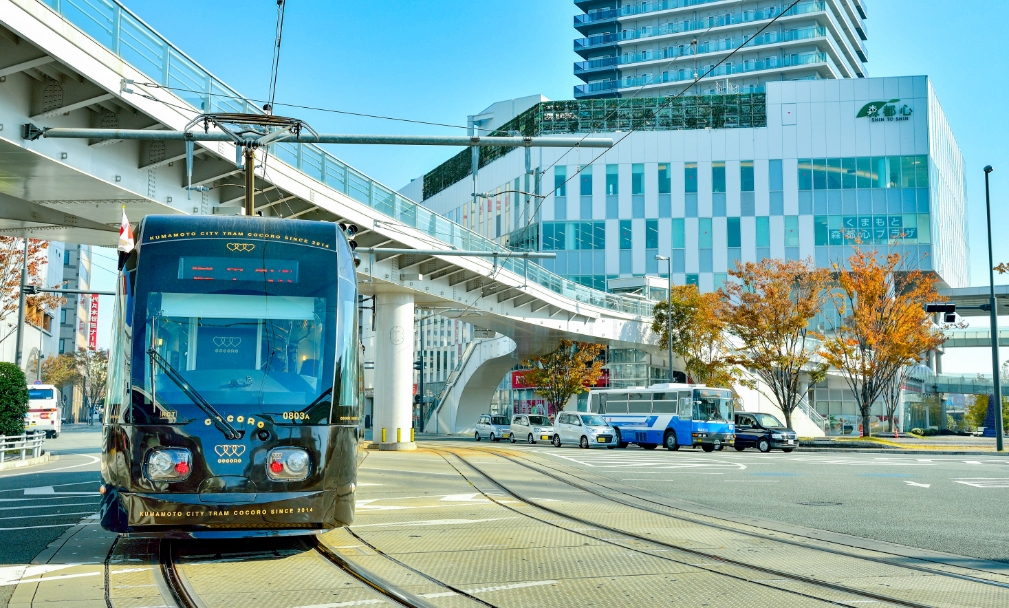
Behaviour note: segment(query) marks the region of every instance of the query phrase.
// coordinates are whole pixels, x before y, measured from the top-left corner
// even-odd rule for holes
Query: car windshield
[[[544,426],[549,426],[552,424],[548,418],[544,416],[529,416],[529,422],[531,425]]]
[[[696,397],[693,408],[693,420],[700,421],[727,421],[732,419],[732,401],[727,394],[724,395],[719,392],[709,391],[695,391]]]
[[[580,417],[583,423],[588,426],[606,426],[606,423],[602,417],[598,415],[581,415]]]
[[[491,419],[491,423],[494,425],[509,425],[508,417],[503,416],[493,416]]]
[[[767,428],[783,428],[783,426],[779,420],[772,415],[766,414],[755,414],[753,415],[761,426]]]

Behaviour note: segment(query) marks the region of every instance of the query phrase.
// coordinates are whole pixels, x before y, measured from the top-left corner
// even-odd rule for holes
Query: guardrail
[[[6,437],[0,434],[0,464],[4,463],[7,456],[7,452],[20,451],[20,460],[26,460],[29,450],[32,458],[36,458],[40,457],[42,453],[42,449],[46,436],[45,431],[35,431],[21,435]]]
[[[799,403],[799,407],[813,423],[826,433],[827,427],[827,420],[815,410],[808,402],[808,398],[804,397]]]

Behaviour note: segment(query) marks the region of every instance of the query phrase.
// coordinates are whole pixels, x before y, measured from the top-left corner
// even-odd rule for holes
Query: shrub
[[[911,434],[922,436],[924,434],[922,429],[917,427],[910,430]]]
[[[28,392],[25,374],[19,367],[11,363],[0,362],[0,435],[11,436],[21,435],[24,431],[24,421],[28,411]]]

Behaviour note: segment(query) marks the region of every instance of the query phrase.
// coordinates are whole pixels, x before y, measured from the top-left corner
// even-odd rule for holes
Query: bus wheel
[[[668,430],[665,435],[663,443],[666,448],[671,451],[676,451],[680,448],[674,431]]]
[[[645,450],[652,450],[656,448],[657,444],[650,443],[647,443],[643,444],[639,444],[640,447]]]
[[[714,450],[714,446],[710,444],[702,444],[702,450],[705,452],[713,452]]]
[[[622,441],[621,432],[618,427],[615,431],[615,443],[619,448],[623,449],[628,447],[628,442]]]

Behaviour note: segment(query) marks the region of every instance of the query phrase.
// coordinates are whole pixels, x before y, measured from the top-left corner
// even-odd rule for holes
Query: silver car
[[[585,449],[593,447],[606,447],[612,449],[616,446],[616,430],[597,414],[582,414],[571,412],[563,412],[558,415],[554,426],[553,445],[558,448],[565,444],[573,444]]]
[[[549,442],[552,438],[554,431],[553,424],[548,417],[540,415],[517,414],[512,417],[511,426],[511,442],[514,443],[519,440],[525,439],[527,443],[534,444],[540,441]]]
[[[491,415],[482,415],[478,421],[476,428],[475,437],[476,441],[480,441],[484,438],[488,438],[492,441],[498,441],[502,439],[508,439],[511,433],[509,420],[507,416]]]

